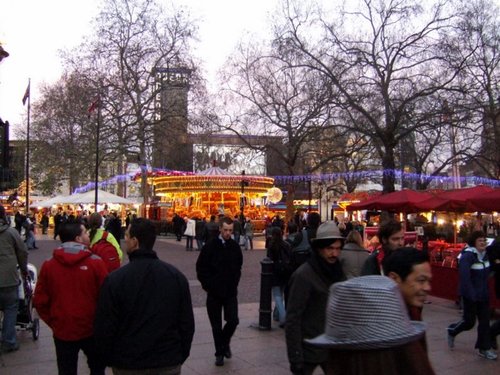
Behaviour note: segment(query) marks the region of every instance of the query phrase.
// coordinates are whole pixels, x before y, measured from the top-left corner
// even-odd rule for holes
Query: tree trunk
[[[395,166],[394,151],[394,147],[386,146],[385,149],[385,153],[382,158],[383,175],[382,179],[383,193],[389,193],[395,191]]]

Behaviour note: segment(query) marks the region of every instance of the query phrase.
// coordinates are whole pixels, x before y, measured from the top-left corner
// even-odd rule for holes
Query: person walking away
[[[216,219],[215,215],[211,215],[210,218],[209,222],[206,224],[204,234],[204,242],[206,243],[213,239],[218,237],[220,232],[219,229],[219,224],[214,220]]]
[[[242,225],[242,224],[239,219],[239,217],[237,214],[234,218],[233,223],[233,237],[235,241],[239,246],[240,244],[240,239],[243,232]]]
[[[23,223],[23,227],[25,230],[25,240],[28,250],[37,249],[35,235],[35,223],[31,220],[30,216],[26,216],[25,222]]]
[[[344,273],[348,279],[360,276],[362,267],[369,255],[369,252],[363,247],[363,243],[362,238],[359,232],[352,229],[347,236],[345,242],[340,259]]]
[[[42,229],[42,234],[47,234],[48,229],[49,225],[49,217],[46,211],[44,211],[41,218],[40,222]]]
[[[186,251],[193,251],[193,240],[196,234],[196,224],[195,220],[191,219],[186,216],[184,219],[185,221],[185,229],[184,234],[186,237]]]
[[[253,250],[253,248],[254,226],[250,218],[247,218],[244,226],[243,230],[245,237],[245,244],[244,248],[246,251],[250,249],[251,250]]]
[[[459,271],[459,282],[460,294],[463,300],[463,316],[461,320],[448,326],[447,331],[448,345],[450,349],[454,348],[456,336],[462,332],[473,328],[477,317],[478,322],[477,335],[475,346],[478,351],[478,355],[486,359],[497,360],[497,354],[491,350],[492,345],[491,341],[489,321],[489,294],[488,281],[490,265],[486,251],[486,236],[484,232],[480,231],[473,231],[467,242],[467,246],[462,252],[458,263]]]
[[[336,224],[332,221],[327,221],[319,226],[312,244],[312,256],[294,272],[290,280],[290,289],[287,306],[287,311],[285,328],[287,351],[292,374],[309,375],[313,374],[315,368],[319,366],[325,371],[327,360],[327,350],[313,346],[303,340],[315,337],[322,333],[325,327],[325,315],[330,285],[346,279],[338,260],[344,241]]]
[[[27,266],[28,252],[24,243],[17,229],[11,228],[7,218],[4,206],[0,204],[0,309],[3,313],[1,332],[2,336],[0,352],[11,352],[19,349],[19,345],[16,335],[16,325],[19,299],[18,294],[18,287],[21,282],[19,277],[18,266],[22,275],[27,275]]]
[[[99,213],[95,212],[88,217],[87,223],[89,228],[90,246],[90,251],[101,257],[106,264],[108,271],[111,272],[120,267],[121,262],[123,257],[123,253],[119,243],[112,233],[106,231],[102,228],[103,220],[102,216]]]
[[[389,256],[394,251],[404,246],[404,229],[401,222],[394,219],[388,219],[380,225],[377,235],[382,247],[372,252],[366,260],[362,267],[361,275],[383,275],[382,263],[385,257]]]
[[[60,208],[54,217],[54,234],[53,239],[56,240],[56,239],[59,234],[59,229],[61,225],[62,224],[66,221],[67,217],[66,218],[66,213],[61,210],[63,209]]]
[[[173,231],[176,237],[176,241],[181,241],[182,237],[183,230],[185,223],[183,219],[176,213],[174,213],[172,221],[173,227]]]
[[[287,242],[283,240],[282,232],[279,227],[272,227],[272,236],[269,247],[267,251],[267,257],[273,261],[272,288],[272,293],[275,303],[275,308],[277,312],[279,325],[282,329],[285,326],[286,314],[284,299],[285,286],[287,285],[292,272],[291,263],[291,247]]]
[[[238,312],[237,288],[241,277],[241,271],[243,260],[241,248],[231,237],[233,229],[233,220],[227,216],[220,220],[220,235],[208,241],[202,249],[196,263],[197,277],[207,294],[206,307],[212,330],[215,348],[216,366],[224,366],[224,357],[230,359],[232,355],[230,344],[231,339],[239,323]],[[222,327],[222,312],[226,323]]]
[[[195,228],[195,236],[197,247],[196,251],[200,251],[204,244],[204,235],[206,223],[205,218],[198,218],[196,219]]]
[[[351,374],[394,375],[435,375],[426,352],[419,343],[425,333],[425,325],[421,322],[411,321],[405,311],[405,307],[396,283],[389,278],[379,275],[356,277],[344,282],[337,283],[331,287],[327,311],[325,333],[307,341],[308,343],[328,351],[326,375]]]
[[[61,225],[58,232],[63,245],[54,250],[52,258],[43,262],[36,284],[33,302],[40,317],[52,329],[59,375],[77,375],[78,352],[82,349],[86,356],[91,375],[105,375],[105,366],[96,348],[93,333],[93,326],[99,290],[108,272],[103,260],[88,250],[90,239],[86,229],[82,224],[69,222]]]
[[[119,244],[121,237],[122,239],[122,223],[116,212],[112,212],[110,215],[109,219],[105,228],[105,230],[112,234],[113,236],[117,241]]]
[[[189,356],[195,327],[190,291],[186,277],[172,265],[160,260],[154,250],[156,235],[154,224],[149,219],[139,218],[131,221],[125,233],[125,248],[129,258],[129,263],[109,274],[102,285],[96,312],[94,328],[96,343],[106,363],[111,366],[115,375],[144,374],[177,375],[181,373],[181,366]]]

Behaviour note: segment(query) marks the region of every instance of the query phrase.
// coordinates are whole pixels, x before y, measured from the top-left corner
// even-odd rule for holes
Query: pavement
[[[225,362],[224,367],[215,367],[214,362],[214,351],[212,333],[204,305],[205,294],[196,278],[195,263],[198,255],[198,251],[186,252],[184,242],[178,242],[170,237],[159,237],[155,248],[160,258],[174,265],[184,273],[189,281],[193,301],[196,329],[190,356],[182,367],[182,375],[234,374],[239,375],[276,374],[290,374],[287,358],[284,331],[274,321],[271,330],[262,330],[258,329],[260,281],[260,261],[265,257],[264,242],[260,237],[255,239],[255,251],[244,251],[244,265],[239,290],[239,309],[240,323],[233,338],[231,345],[233,357]],[[461,334],[456,338],[454,351],[447,348],[445,328],[451,323],[460,320],[460,312],[454,302],[431,296],[424,308],[424,320],[427,324],[427,337],[429,356],[436,373],[445,375],[476,374],[486,375],[499,373],[500,367],[499,361],[490,361],[479,357],[474,350],[476,329]],[[34,341],[30,332],[19,331],[18,336],[21,347],[19,351],[0,355],[0,375],[34,374],[39,375],[56,375],[57,370],[54,346],[50,329],[42,321],[39,339]],[[51,251],[59,243],[47,235],[37,235],[38,250],[31,250],[29,259],[39,270],[43,261],[51,256]],[[79,374],[90,374],[82,353],[79,359]],[[319,368],[314,374],[322,374]],[[106,374],[112,373],[108,367]]]

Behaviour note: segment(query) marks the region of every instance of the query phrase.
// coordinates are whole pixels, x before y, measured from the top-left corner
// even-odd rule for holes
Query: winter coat
[[[124,369],[143,369],[175,366],[183,363],[189,355],[194,331],[194,321],[190,291],[186,277],[173,266],[158,259],[157,255],[153,250],[139,249],[129,254],[130,262],[109,275],[102,286],[95,319],[95,339],[107,365]]]
[[[218,298],[223,299],[237,295],[237,289],[241,276],[241,270],[243,262],[243,257],[241,247],[232,239],[224,241],[220,236],[207,242],[202,248],[196,264],[197,277],[205,291],[212,296]]]
[[[340,256],[340,260],[344,274],[345,274],[347,279],[360,276],[361,274],[361,270],[366,260],[370,255],[368,251],[362,247],[355,243],[348,243],[343,246]]]
[[[320,364],[327,360],[328,349],[322,348],[305,343],[304,339],[314,338],[324,332],[326,315],[326,310],[330,287],[333,283],[346,280],[339,261],[329,265],[318,253],[313,252],[310,259],[302,265],[293,273],[289,284],[290,288],[287,305],[286,326],[286,339],[289,362],[293,365],[301,367],[304,362]]]
[[[53,331],[54,337],[66,341],[75,341],[93,336],[93,326],[96,306],[100,287],[108,272],[103,260],[89,251],[83,244],[76,242],[64,242],[61,247],[55,249],[52,258],[44,262],[39,273],[34,294],[34,305],[39,315]]]
[[[188,219],[186,222],[186,227],[184,233],[185,237],[186,236],[194,237],[196,234],[196,224],[195,220],[191,219]]]
[[[18,264],[21,271],[27,272],[27,266],[28,252],[24,243],[19,233],[15,228],[11,228],[9,224],[2,219],[0,219],[0,288],[9,287],[17,287],[20,283],[19,273],[17,269]]]
[[[489,299],[488,276],[489,278],[490,265],[486,251],[480,254],[475,247],[467,247],[462,252],[459,261],[459,281],[460,295],[465,298],[475,302],[480,301],[488,301]]]

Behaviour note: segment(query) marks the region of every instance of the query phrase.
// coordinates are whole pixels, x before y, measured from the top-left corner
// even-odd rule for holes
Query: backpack
[[[308,260],[312,251],[308,236],[307,230],[305,228],[301,230],[302,237],[301,241],[297,246],[292,249],[292,257],[291,262],[294,270],[304,263]]]
[[[273,268],[277,276],[282,279],[288,280],[292,273],[293,273],[294,269],[292,262],[290,251],[290,247],[283,245],[279,248],[280,253],[279,258],[273,263]]]
[[[108,272],[118,269],[120,266],[120,259],[117,251],[115,247],[111,243],[107,241],[108,232],[104,231],[101,239],[94,244],[90,249],[91,252],[99,256],[103,260],[106,265]]]

